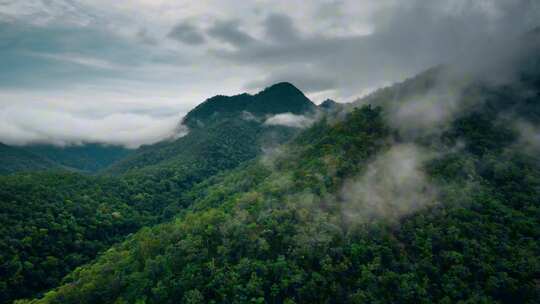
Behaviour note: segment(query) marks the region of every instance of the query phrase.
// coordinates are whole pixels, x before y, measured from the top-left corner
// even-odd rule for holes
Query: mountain
[[[209,99],[199,105],[186,115],[183,122],[188,127],[193,128],[204,124],[213,119],[233,114],[237,115],[243,112],[248,112],[255,116],[263,116],[284,113],[303,114],[315,111],[316,107],[302,92],[290,83],[282,82],[269,87],[255,95],[243,94],[232,96],[216,96]]]
[[[386,303],[536,303],[540,295],[538,284],[540,240],[540,162],[538,158],[538,144],[540,88],[537,81],[539,73],[512,83],[497,84],[479,81],[446,81],[448,70],[441,66],[379,91],[351,105],[336,117],[329,114],[273,152],[195,184],[181,193],[181,201],[190,203],[173,220],[140,231],[105,252],[92,262],[79,268],[64,278],[63,283],[40,298],[17,303]],[[200,126],[207,127],[208,115]]]
[[[338,111],[342,109],[342,105],[341,105],[335,101],[330,99],[325,99],[319,106],[319,108],[325,111],[329,112]]]
[[[60,147],[51,145],[32,145],[20,147],[15,147],[6,145],[0,143],[0,174],[7,174],[19,172],[25,172],[55,170],[62,170],[86,172],[96,172],[129,155],[133,151],[117,146],[106,146],[99,144],[86,144],[79,146]]]
[[[128,157],[112,165],[106,172],[113,174],[121,174],[145,171],[168,170],[172,168],[182,168],[174,171],[190,172],[189,171],[213,172],[234,167],[243,161],[253,158],[260,153],[262,148],[274,146],[290,138],[297,130],[283,126],[264,125],[266,118],[276,114],[286,113],[310,115],[316,111],[316,106],[300,91],[290,83],[280,83],[267,88],[256,95],[243,94],[230,97],[226,96],[215,96],[203,102],[188,113],[182,121],[183,125],[188,126],[190,130],[188,134],[174,141],[167,141],[148,146],[144,146]]]
[[[339,105],[338,104],[336,101],[335,101],[331,99],[326,99],[318,106],[325,109],[331,109]]]
[[[107,167],[113,163],[129,155],[133,151],[119,146],[111,146],[92,143],[87,143],[87,144],[72,146],[61,147],[50,145],[32,145],[24,147],[25,150],[37,155],[44,157],[58,164],[78,170],[88,172],[96,172]]]
[[[28,151],[22,148],[14,147],[0,143],[0,174],[8,174],[23,171],[39,171],[55,169],[61,169],[61,166],[46,158],[34,153]]]
[[[265,124],[266,115],[283,112],[302,114],[301,109],[313,109],[313,104],[291,85],[276,85],[257,95],[256,107],[238,108],[237,112],[218,113],[210,119],[204,119],[204,126],[193,126],[188,134],[175,140],[168,140],[152,145],[141,147],[94,176],[75,172],[21,173],[0,178],[0,303],[8,303],[18,298],[39,296],[41,292],[59,285],[63,277],[78,266],[89,262],[110,246],[145,226],[152,226],[171,219],[184,211],[194,202],[186,192],[199,183],[203,183],[214,176],[235,168],[290,139],[299,132],[298,128]],[[30,147],[35,151],[65,164],[87,169],[91,162],[109,160],[116,155],[122,155],[125,151],[112,147],[85,146],[62,149],[50,147]],[[247,115],[247,108],[256,113]],[[274,106],[281,111],[271,110]],[[218,103],[216,108],[224,108]],[[107,152],[117,153],[111,156]]]

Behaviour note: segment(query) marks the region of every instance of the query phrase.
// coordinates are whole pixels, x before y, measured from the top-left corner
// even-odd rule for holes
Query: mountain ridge
[[[38,154],[30,152],[23,148],[10,146],[2,143],[0,143],[0,174],[7,174],[25,171],[38,171],[55,170],[53,169],[61,170],[62,166]]]
[[[310,100],[297,88],[292,84],[288,82],[281,82],[268,87],[254,95],[246,93],[231,96],[217,95],[206,100],[197,106],[186,115],[182,121],[182,123],[191,128],[200,126],[216,115],[231,115],[238,114],[245,111],[257,116],[263,116],[289,112],[295,114],[299,114],[308,113],[316,109],[315,104]]]
[[[94,173],[127,156],[133,151],[120,146],[108,145],[97,143],[85,143],[81,145],[77,145],[61,147],[44,144],[36,144],[23,147],[26,150],[42,156],[63,166],[90,173]]]
[[[117,162],[105,169],[103,173],[121,174],[134,169],[138,170],[146,166],[155,166],[162,162],[171,162],[173,158],[179,159],[186,155],[186,151],[195,151],[194,154],[201,155],[209,148],[205,146],[209,141],[205,138],[209,131],[222,133],[224,138],[234,136],[234,132],[228,135],[226,129],[235,128],[239,130],[251,128],[251,132],[240,132],[251,145],[258,147],[273,136],[279,142],[286,139],[270,135],[281,132],[287,134],[296,132],[290,128],[283,126],[268,126],[263,124],[267,116],[284,113],[290,113],[302,115],[311,115],[317,111],[317,106],[293,85],[287,82],[282,82],[271,86],[254,95],[245,93],[232,96],[217,95],[206,100],[193,109],[183,118],[181,123],[189,128],[188,134],[174,140],[168,140],[152,145],[142,146],[128,157]],[[239,141],[239,147],[247,145]],[[218,141],[221,139],[215,138],[210,141]],[[253,151],[249,155],[257,154]]]

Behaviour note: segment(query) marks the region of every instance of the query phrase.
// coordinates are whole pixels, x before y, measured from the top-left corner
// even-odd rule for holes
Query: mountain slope
[[[0,176],[0,303],[11,303],[14,299],[38,294],[37,292],[56,286],[64,275],[76,267],[93,259],[98,252],[123,239],[123,236],[136,231],[142,226],[156,223],[153,216],[137,205],[127,184],[119,180],[89,176],[67,171],[61,172],[49,172],[20,173],[7,176]]]
[[[188,193],[186,199],[192,196],[200,198],[195,202],[198,206],[194,206],[195,209],[200,208],[204,210],[208,210],[207,207],[213,205],[219,206],[223,204],[227,205],[232,203],[231,198],[239,194],[243,194],[237,189],[247,187],[246,189],[254,190],[261,186],[259,184],[264,181],[265,182],[264,186],[267,187],[267,183],[272,181],[271,177],[275,177],[270,175],[272,171],[263,166],[261,167],[256,163],[252,166],[248,166],[233,174],[225,176],[225,180],[220,180],[224,177],[217,178],[218,181],[209,182],[211,186],[208,188],[204,186],[197,187],[189,195]],[[363,151],[374,151],[371,147],[363,144],[378,140],[385,133],[384,129],[379,130],[370,135],[364,133],[367,131],[361,126],[359,126],[348,130],[355,133],[354,137],[357,137],[356,144],[352,146],[349,144],[346,145],[351,147],[348,154],[352,157],[354,156],[357,160],[366,159],[371,153],[360,153]],[[176,233],[174,228],[168,225],[158,227],[156,231],[160,231],[160,234],[155,236],[156,243],[147,249],[150,251],[145,251],[148,256],[149,257],[153,255],[155,249],[160,251],[160,246],[168,246],[165,244],[173,244],[177,241],[168,238],[166,239],[162,238],[161,232],[166,233],[165,231],[172,232],[171,237],[175,238],[178,237],[183,238]],[[225,219],[224,216],[228,217],[233,215],[232,214],[226,215],[227,209],[223,210],[222,209],[216,210],[211,209],[211,210],[202,212],[204,220],[200,224],[204,226],[210,223],[205,220],[213,221],[218,220],[220,221]],[[362,121],[364,119],[374,120],[375,121],[380,118],[376,113],[367,111],[363,113],[359,112],[354,115],[351,119]],[[103,286],[97,285],[96,288],[104,288],[102,295],[95,298],[95,302],[106,302],[113,301],[109,292],[117,292]],[[314,164],[309,163],[310,158],[302,158],[306,160],[294,166],[293,163],[285,163],[291,165],[295,168],[299,167],[304,168],[307,170],[312,170]],[[81,301],[85,302],[87,298],[83,295],[77,295],[73,298],[72,295],[68,295],[61,301]],[[138,287],[132,287],[134,291],[138,290],[132,295],[136,298],[125,298],[125,301],[130,302],[135,302],[139,291],[146,289],[140,285],[141,289]],[[126,258],[126,260],[120,261],[124,266],[129,267],[130,264],[135,267],[133,270],[138,268],[137,264],[132,264],[131,255],[130,253]],[[329,142],[323,139],[320,143],[314,145],[313,149],[306,152],[305,156],[310,155],[311,151],[315,151],[320,150],[317,148]],[[127,244],[135,244],[133,243],[137,238],[137,240],[150,232],[149,229],[145,232],[138,233],[136,237],[129,240]],[[195,221],[194,223],[197,227],[200,219],[198,215],[188,215],[187,218],[188,223],[190,218]],[[131,276],[125,278],[126,280],[134,284],[148,284],[141,281],[135,282]],[[301,179],[297,179],[298,183],[299,183],[297,187],[303,187],[302,185],[305,181]],[[209,191],[208,196],[200,195],[199,191]],[[204,250],[197,253],[196,254],[202,257],[205,257]],[[342,134],[347,131],[336,130],[337,134]],[[207,231],[212,235],[214,230],[214,227]],[[248,244],[237,244],[239,250],[243,246]],[[251,242],[249,237],[244,240],[246,242]],[[210,245],[209,250],[213,250],[213,245],[207,244]],[[243,251],[238,251],[236,254],[241,255]],[[109,278],[104,278],[103,282],[107,282]],[[187,230],[191,224],[187,223]],[[121,288],[116,291],[120,291],[124,287],[119,286]],[[251,200],[244,201],[249,204]],[[92,287],[88,291],[92,293]],[[278,188],[276,190],[282,191],[282,189]],[[238,227],[244,226],[240,223]],[[112,277],[116,275],[111,272]],[[96,269],[99,273],[102,270]],[[355,132],[360,130],[362,133]],[[263,201],[258,202],[263,204]],[[86,271],[81,269],[81,271],[86,272]],[[216,241],[220,242],[217,238]],[[320,168],[317,165],[316,168]],[[223,189],[226,192],[222,192]],[[253,201],[255,204],[257,201]],[[92,273],[95,270],[91,270]]]
[[[95,172],[106,167],[115,162],[129,155],[132,151],[121,147],[109,146],[105,146],[98,144],[87,144],[80,146],[59,147],[51,145],[33,145],[21,147],[16,147],[5,145],[0,143],[0,174],[6,174],[18,172],[25,172],[55,170],[65,169],[66,170],[88,172]]]
[[[340,110],[344,107],[343,106],[333,100],[329,99],[325,99],[319,106],[319,108],[325,111],[331,112]]]
[[[25,150],[53,161],[64,166],[87,172],[95,172],[106,167],[115,162],[129,155],[133,151],[117,146],[106,146],[98,144],[91,144],[90,143],[77,146],[58,147],[51,145],[32,145],[24,147]]]
[[[37,154],[29,152],[22,148],[8,146],[0,143],[0,174],[6,174],[23,171],[40,171],[54,169],[61,169],[61,166]]]
[[[109,172],[124,174],[90,176],[74,173],[45,173],[21,174],[0,178],[0,264],[0,303],[9,303],[16,298],[37,296],[42,291],[59,284],[62,277],[76,267],[93,259],[98,253],[141,227],[163,222],[183,212],[193,202],[185,197],[185,192],[195,184],[203,181],[217,173],[232,169],[244,162],[259,155],[265,147],[272,147],[291,138],[299,129],[280,126],[266,126],[264,121],[252,115],[247,117],[240,112],[233,115],[226,115],[208,122],[204,127],[195,127],[185,136],[174,141],[166,141],[139,149],[112,167]],[[81,164],[80,152],[85,152],[85,148],[66,151],[67,154],[74,152],[74,161]],[[71,155],[56,156],[65,162],[72,160]],[[286,112],[296,112],[294,107],[290,109],[282,108]],[[275,101],[268,99],[264,101],[271,104]]]
[[[411,133],[410,126],[392,125],[388,118],[403,114],[395,103],[414,105],[419,96],[428,96],[435,83],[429,72],[398,86],[415,98],[396,98],[395,87],[367,98],[387,106],[382,109],[364,105],[346,115],[344,119],[330,124],[324,119],[302,133],[280,153],[247,164],[231,172],[219,175],[195,186],[181,200],[191,201],[191,208],[171,222],[143,230],[111,249],[91,264],[79,268],[67,277],[63,284],[40,299],[21,303],[405,303],[535,303],[539,297],[538,278],[540,271],[539,217],[540,165],[536,148],[525,141],[516,122],[525,121],[537,130],[540,125],[536,119],[540,87],[521,82],[513,87],[471,84],[459,98],[467,106],[447,117],[440,132]],[[521,94],[524,85],[530,94]]]
[[[241,162],[252,158],[258,154],[263,146],[276,145],[290,137],[296,131],[291,128],[276,126],[268,126],[263,123],[268,116],[281,113],[310,114],[316,110],[316,106],[308,99],[299,90],[289,83],[281,83],[270,87],[255,95],[244,94],[230,97],[224,96],[212,97],[190,111],[183,120],[183,124],[190,128],[189,133],[183,137],[176,140],[143,147],[125,159],[113,165],[105,171],[112,174],[120,174],[139,171],[152,171],[177,167],[183,167],[215,161],[217,162],[205,164],[201,170],[217,171],[233,167]]]

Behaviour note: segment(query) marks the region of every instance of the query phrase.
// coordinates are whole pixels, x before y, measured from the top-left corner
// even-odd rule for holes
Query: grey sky
[[[473,60],[469,54],[488,52],[493,40],[504,41],[538,25],[540,6],[535,0],[359,0],[325,1],[269,0],[249,1],[223,0],[193,1],[158,0],[0,0],[0,141],[13,145],[41,141],[65,144],[92,141],[122,144],[133,147],[168,137],[183,114],[197,104],[214,95],[256,91],[275,82],[291,81],[316,101],[331,98],[341,101],[350,101],[370,90],[402,79],[438,63]]]

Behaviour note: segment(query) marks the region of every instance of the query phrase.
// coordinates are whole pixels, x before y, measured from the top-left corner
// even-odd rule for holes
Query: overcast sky
[[[473,46],[480,46],[490,41],[520,34],[536,26],[540,17],[538,0],[369,0],[316,1],[274,0],[270,1],[206,0],[190,1],[168,0],[0,0],[0,141],[9,144],[25,144],[31,142],[48,142],[59,144],[98,142],[121,144],[132,147],[157,141],[169,135],[184,114],[197,104],[214,95],[257,91],[274,82],[291,81],[317,103],[329,97],[341,102],[350,101],[375,88],[401,80],[433,65],[461,60]]]

